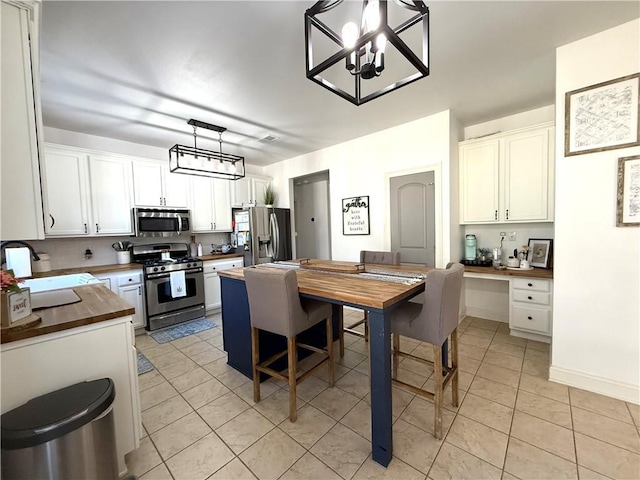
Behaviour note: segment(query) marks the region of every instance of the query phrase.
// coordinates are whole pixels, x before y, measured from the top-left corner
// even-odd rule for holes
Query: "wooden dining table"
[[[327,265],[327,269],[305,267],[299,261],[291,262],[291,268],[296,268],[300,295],[331,303],[333,308],[333,319],[342,326],[342,306],[348,306],[369,311],[370,387],[371,398],[372,454],[373,460],[386,467],[391,461],[393,449],[392,439],[391,335],[390,324],[391,314],[394,309],[424,291],[425,287],[424,274],[432,268],[420,265],[405,265],[397,266],[366,264],[364,272],[353,263],[322,260],[310,260],[311,265]],[[237,315],[239,289],[230,282],[244,282],[243,269],[220,271],[222,292],[224,333],[226,333],[225,315]],[[287,268],[286,264],[272,264],[256,268]],[[225,312],[225,291],[228,305]]]

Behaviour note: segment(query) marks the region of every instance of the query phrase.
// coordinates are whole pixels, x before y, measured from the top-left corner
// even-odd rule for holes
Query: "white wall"
[[[506,132],[512,130],[540,124],[553,121],[555,120],[555,104],[496,119],[478,124],[468,126],[464,128],[464,139],[466,140],[479,137],[501,132]]]
[[[616,190],[617,158],[640,154],[640,147],[611,150],[595,153],[564,157],[564,109],[566,92],[640,71],[640,20],[635,20],[557,49],[556,84],[556,120],[557,130],[555,251],[553,337],[551,379],[638,403],[640,396],[640,229],[636,227],[616,228]]]
[[[451,231],[449,219],[452,215],[450,173],[451,144],[450,139],[450,111],[445,111],[424,118],[321,150],[273,164],[264,168],[265,174],[274,178],[274,185],[282,196],[280,205],[290,206],[290,179],[320,171],[328,170],[330,174],[331,241],[332,259],[350,261],[358,258],[361,249],[386,250],[390,249],[389,210],[389,176],[436,170],[436,212],[442,212],[436,220],[436,266],[444,266],[450,259]],[[370,236],[343,236],[342,231],[341,200],[345,197],[370,196]]]

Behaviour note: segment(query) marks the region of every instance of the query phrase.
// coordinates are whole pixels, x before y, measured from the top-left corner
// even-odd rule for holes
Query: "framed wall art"
[[[640,226],[640,155],[618,158],[617,187],[617,200],[616,223],[617,227],[628,226]]]
[[[527,258],[531,266],[542,268],[551,268],[552,262],[552,239],[536,239],[530,238],[528,244],[528,253]]]
[[[369,196],[358,196],[342,199],[343,234],[344,235],[370,235],[369,224]]]
[[[567,92],[565,98],[565,156],[569,156],[640,145],[640,110],[639,106],[640,90],[640,72],[623,77],[576,90]]]

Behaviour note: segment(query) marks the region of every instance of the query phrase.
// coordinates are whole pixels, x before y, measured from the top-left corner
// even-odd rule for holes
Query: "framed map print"
[[[575,155],[640,145],[639,99],[640,87],[640,72],[623,77],[576,90],[566,93],[565,104],[565,156]]]

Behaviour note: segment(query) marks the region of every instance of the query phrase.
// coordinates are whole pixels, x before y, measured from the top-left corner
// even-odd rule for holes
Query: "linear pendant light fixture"
[[[336,13],[331,11],[342,4],[344,0],[324,0],[316,3],[305,12],[306,73],[306,77],[356,105],[360,105],[429,75],[429,11],[423,1],[396,0],[389,2],[385,0],[363,0],[360,18],[354,19],[345,18],[339,35],[327,24],[336,17]],[[365,82],[371,82],[378,77],[391,76],[385,71],[385,50],[387,57],[386,62],[409,62],[409,67],[413,73],[396,80],[389,79],[390,83],[376,84],[376,89],[369,88]],[[313,54],[314,42],[312,36],[316,32],[324,36],[320,39],[339,49],[320,63],[315,63]],[[421,44],[422,51],[419,57],[414,53],[400,36],[415,25],[422,27]],[[404,9],[417,13],[394,28],[389,25],[388,2],[396,9]],[[352,76],[354,80],[340,81],[330,78],[329,71],[341,60],[345,60],[344,75]],[[391,55],[390,48],[396,49]],[[337,76],[334,68],[333,77]],[[338,82],[345,87],[337,86]],[[345,2],[351,5],[355,2]]]
[[[169,150],[170,172],[233,180],[245,177],[244,157],[225,153],[222,152],[222,134],[226,128],[196,120],[190,119],[187,123],[193,126],[194,147],[176,144]],[[198,127],[219,132],[219,152],[208,150],[197,147],[197,135],[196,131]]]

